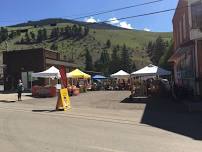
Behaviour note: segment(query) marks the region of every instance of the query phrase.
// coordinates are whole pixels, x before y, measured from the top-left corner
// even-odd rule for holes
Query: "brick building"
[[[60,55],[58,52],[46,49],[40,48],[35,49],[21,50],[20,50],[16,50],[7,52],[3,52],[3,64],[7,66],[6,67],[4,71],[4,84],[5,90],[11,90],[15,88],[18,81],[21,78],[23,82],[26,89],[30,88],[31,82],[31,73],[34,72],[40,72],[45,70],[52,66],[54,66],[59,69],[62,64],[66,67],[66,71],[68,72],[78,67],[76,64],[70,63],[61,59]],[[41,85],[45,84],[46,81],[43,79],[39,79],[34,83]]]
[[[173,63],[174,67],[174,76],[176,84],[183,87],[187,88],[193,91],[194,95],[202,95],[202,0],[179,0],[178,5],[173,18],[173,27],[174,47],[174,51],[172,57],[168,60]]]

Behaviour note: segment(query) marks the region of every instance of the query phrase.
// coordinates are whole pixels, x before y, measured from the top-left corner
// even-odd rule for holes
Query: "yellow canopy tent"
[[[72,78],[77,78],[90,79],[91,77],[92,76],[83,72],[78,69],[74,69],[76,70],[71,71],[73,72],[67,73],[67,77]]]

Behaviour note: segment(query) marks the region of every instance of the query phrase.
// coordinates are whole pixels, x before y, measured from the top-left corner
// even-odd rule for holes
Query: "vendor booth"
[[[71,71],[73,72],[67,73],[67,77],[71,80],[70,83],[71,81],[71,86],[68,87],[69,94],[72,95],[77,95],[81,92],[86,92],[86,90],[91,88],[91,86],[90,86],[88,81],[90,81],[91,77],[91,75],[85,73],[78,69],[74,69],[76,70]]]
[[[42,72],[34,73],[32,73],[31,77],[34,78],[45,78],[49,80],[49,85],[45,86],[32,86],[32,83],[31,85],[32,91],[32,95],[36,97],[52,97],[56,96],[56,89],[55,85],[56,85],[58,80],[60,77],[60,73],[58,69],[53,66],[48,69]],[[56,79],[56,84],[51,86],[50,81],[53,80]]]
[[[116,80],[116,82],[114,86],[114,89],[117,90],[128,90],[129,88],[129,82],[130,84],[129,80],[130,81],[129,77],[130,79],[130,74],[122,70],[119,71],[111,75],[112,78]]]
[[[134,96],[147,96],[151,94],[156,94],[162,91],[161,88],[161,84],[168,85],[169,85],[169,83],[167,79],[160,79],[161,76],[170,76],[171,74],[171,72],[154,65],[151,64],[139,70],[132,73],[131,74],[131,95]]]
[[[92,90],[96,91],[99,90],[104,90],[108,87],[106,83],[105,82],[106,78],[107,79],[105,76],[101,75],[96,75],[92,77],[93,81]]]

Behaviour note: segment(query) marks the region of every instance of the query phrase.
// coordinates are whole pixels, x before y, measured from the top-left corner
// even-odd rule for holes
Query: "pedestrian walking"
[[[18,101],[22,101],[21,97],[23,90],[24,92],[24,87],[22,82],[23,81],[19,80],[17,86],[18,100]]]

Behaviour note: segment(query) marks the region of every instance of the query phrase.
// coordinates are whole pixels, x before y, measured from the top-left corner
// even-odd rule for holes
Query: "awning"
[[[129,78],[130,76],[130,74],[122,70],[118,71],[118,72],[111,75],[112,78],[120,78],[118,79]]]
[[[169,58],[168,62],[176,62],[180,56],[184,53],[184,50],[183,49],[179,49]]]
[[[106,77],[101,75],[96,75],[92,78],[98,80],[106,79]]]
[[[89,79],[92,77],[90,75],[85,73],[78,69],[74,70],[72,72],[68,73],[67,72],[67,77],[72,78],[80,78]]]
[[[171,72],[166,70],[154,65],[151,64],[139,70],[132,73],[131,72],[131,76],[160,76],[167,75],[171,75]]]
[[[48,78],[60,78],[60,73],[58,69],[53,66],[48,69],[42,72],[34,73],[32,73],[32,77]]]
[[[184,54],[189,51],[194,50],[194,46],[192,45],[188,46],[187,46],[179,48],[175,51],[173,55],[169,58],[168,62],[177,62],[178,59]]]

